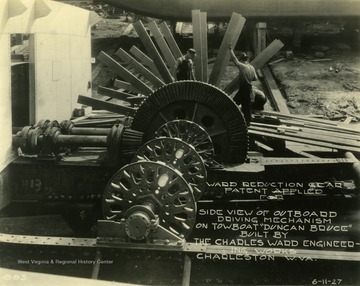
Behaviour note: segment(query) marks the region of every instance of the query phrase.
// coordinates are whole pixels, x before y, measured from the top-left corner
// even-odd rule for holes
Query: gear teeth
[[[141,132],[128,128],[125,127],[123,132],[122,139],[122,152],[126,160],[126,161],[130,161],[130,158],[132,158],[136,152],[142,145],[143,132]]]
[[[224,92],[220,89],[207,83],[195,81],[178,81],[161,87],[152,93],[139,107],[135,115],[132,128],[139,131],[144,132],[144,138],[145,142],[151,139],[156,130],[162,125],[168,121],[179,119],[191,120],[200,125],[210,134],[223,131],[223,135],[212,138],[214,145],[218,145],[215,149],[215,159],[220,162],[225,163],[243,163],[247,157],[248,144],[247,127],[242,113],[239,108],[231,98]],[[186,114],[185,118],[179,118],[180,115],[175,112],[177,107],[186,112],[191,112],[196,106],[201,108],[202,112],[206,112],[214,115],[215,119],[219,121],[214,125],[223,126],[223,130],[212,130],[213,127],[207,127],[203,120],[206,116],[192,120],[191,114]]]

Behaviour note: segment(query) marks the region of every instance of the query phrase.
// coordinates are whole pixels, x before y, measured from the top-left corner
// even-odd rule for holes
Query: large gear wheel
[[[186,181],[180,172],[161,162],[141,161],[126,165],[121,169],[111,178],[106,187],[103,195],[102,204],[103,214],[106,219],[115,221],[119,221],[125,217],[125,213],[132,207],[136,206],[140,206],[144,204],[153,205],[155,213],[159,215],[160,224],[167,229],[177,235],[184,235],[185,238],[190,234],[194,226],[197,209],[195,200],[191,186]]]
[[[163,124],[178,119],[185,119],[196,123],[203,127],[210,136],[214,145],[215,153],[215,160],[224,163],[243,163],[247,155],[248,146],[247,127],[243,115],[238,107],[228,95],[218,88],[207,83],[194,81],[181,81],[168,84],[158,89],[142,102],[134,117],[132,128],[139,131],[144,132],[143,142],[149,141]]]

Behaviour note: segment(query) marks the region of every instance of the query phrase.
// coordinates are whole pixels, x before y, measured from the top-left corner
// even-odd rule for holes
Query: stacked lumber
[[[254,120],[249,128],[249,134],[253,135],[257,137],[261,136],[279,139],[287,141],[328,148],[338,150],[354,152],[360,153],[360,128],[351,128],[351,126],[326,120],[308,117],[308,116],[285,114],[269,111],[264,111],[262,114],[263,118],[271,118],[273,122],[278,122],[273,124],[265,123],[260,123],[264,120]]]

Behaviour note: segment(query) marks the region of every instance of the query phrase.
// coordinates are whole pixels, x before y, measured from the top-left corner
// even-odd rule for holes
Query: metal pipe
[[[93,128],[87,127],[89,128],[81,127],[72,127],[70,130],[70,134],[73,135],[103,135],[107,136],[111,129],[112,128]]]
[[[100,250],[97,250],[96,252],[95,261],[92,272],[91,279],[93,279],[97,280],[99,275],[100,269],[100,265],[101,265],[100,263],[102,255],[101,254]]]
[[[72,147],[80,147],[84,146],[89,147],[106,147],[107,145],[107,137],[105,136],[98,136],[72,135],[59,135],[54,138],[54,142],[59,145],[61,146]]]
[[[191,259],[186,253],[184,256],[184,264],[183,273],[182,286],[188,286],[190,285],[191,271]]]

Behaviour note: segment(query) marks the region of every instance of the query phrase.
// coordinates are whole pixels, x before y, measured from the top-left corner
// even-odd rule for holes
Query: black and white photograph
[[[53,286],[72,285],[123,286],[334,285],[360,285],[360,0],[0,0],[0,286]]]

